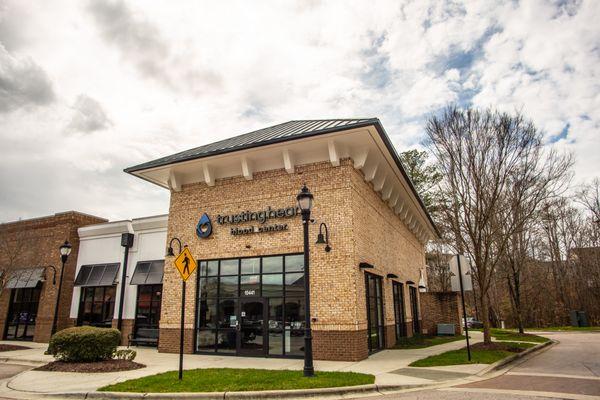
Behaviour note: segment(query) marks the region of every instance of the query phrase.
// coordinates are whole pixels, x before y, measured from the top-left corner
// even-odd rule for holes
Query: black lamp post
[[[184,326],[185,316],[185,307],[186,281],[182,280],[181,310],[180,321],[180,335],[179,358],[179,362],[178,379],[181,381],[183,378],[183,362],[184,340],[184,332],[185,324]],[[182,243],[180,239],[176,237],[174,237],[170,240],[166,256],[175,256],[173,246],[173,242],[176,242],[178,245],[179,255],[182,251]]]
[[[52,329],[52,335],[57,331],[58,314],[60,297],[62,286],[64,271],[65,264],[70,254],[72,249],[72,245],[66,240],[59,248],[61,257],[61,267],[58,288],[56,298]]]
[[[309,226],[313,197],[305,183],[297,197],[298,205],[301,211],[303,227],[304,241],[304,275],[305,297],[305,335],[304,339],[305,343],[304,348],[304,377],[310,377],[314,376],[313,358],[312,349],[312,338],[311,325],[310,308],[309,255]]]

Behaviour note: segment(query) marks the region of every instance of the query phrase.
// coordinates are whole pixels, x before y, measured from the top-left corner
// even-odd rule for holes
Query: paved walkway
[[[365,360],[357,362],[315,361],[315,370],[363,372],[375,375],[377,385],[391,384],[410,385],[429,384],[441,381],[459,378],[480,372],[489,365],[482,364],[429,368],[412,368],[408,366],[411,362],[432,355],[464,347],[464,341],[457,341],[423,349],[405,350],[388,350],[377,353]],[[86,374],[36,371],[30,370],[17,375],[7,381],[5,387],[0,390],[0,396],[7,396],[16,391],[41,394],[46,393],[87,392],[109,384],[178,369],[178,354],[159,353],[154,349],[140,347],[136,348],[138,355],[135,361],[148,366],[140,370],[97,374]],[[270,369],[303,369],[303,359],[293,359],[233,357],[210,355],[185,355],[184,365],[185,369],[205,368],[247,368]],[[16,364],[25,364],[37,365],[54,360],[51,356],[44,355],[47,344],[28,343],[32,349],[0,353],[0,361]],[[475,343],[482,340],[481,332],[473,332],[471,341]]]

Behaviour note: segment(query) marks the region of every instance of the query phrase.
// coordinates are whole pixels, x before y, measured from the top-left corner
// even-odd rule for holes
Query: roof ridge
[[[277,141],[311,134],[321,131],[330,131],[351,129],[354,124],[363,124],[373,122],[379,122],[378,118],[373,117],[369,118],[322,119],[309,119],[291,120],[262,128],[245,133],[195,147],[181,151],[124,169],[126,173],[142,169],[184,161],[188,159],[198,158],[212,154],[231,151],[253,145],[258,146],[263,143],[267,144],[273,141]],[[299,129],[298,124],[307,126]],[[286,125],[297,125],[290,128]]]

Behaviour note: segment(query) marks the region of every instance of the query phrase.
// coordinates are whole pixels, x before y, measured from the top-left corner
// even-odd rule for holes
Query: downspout
[[[133,233],[123,233],[121,239],[121,246],[125,248],[124,253],[123,266],[122,271],[120,292],[119,309],[117,325],[117,329],[121,332],[123,315],[125,290],[127,273],[128,260],[129,250],[133,245],[134,235]]]

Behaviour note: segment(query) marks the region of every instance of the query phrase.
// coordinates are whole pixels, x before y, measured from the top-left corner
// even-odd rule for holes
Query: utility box
[[[437,324],[437,335],[449,335],[454,336],[455,334],[455,325],[453,324]]]
[[[571,310],[570,314],[571,326],[576,327],[586,327],[589,325],[588,322],[587,315],[585,311]]]

